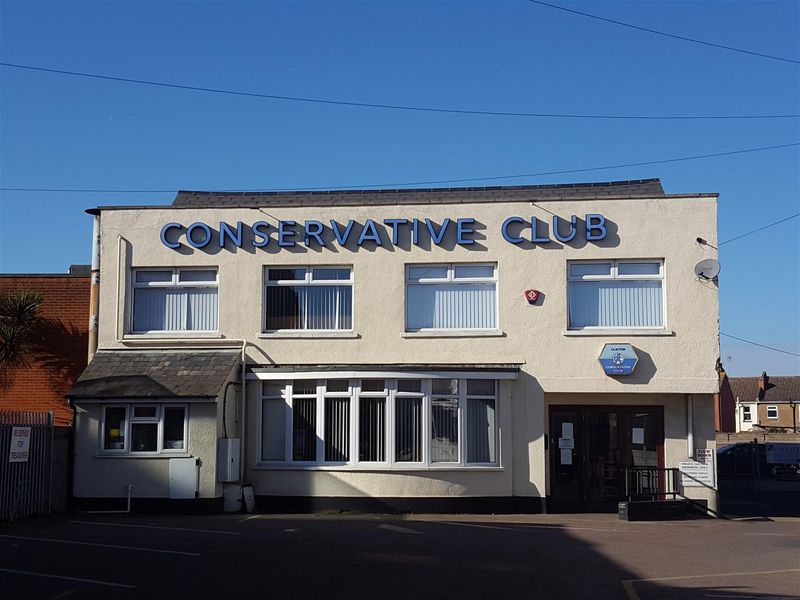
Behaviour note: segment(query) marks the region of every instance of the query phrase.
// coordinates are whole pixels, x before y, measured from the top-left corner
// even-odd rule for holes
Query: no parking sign
[[[9,463],[28,462],[29,456],[30,439],[31,433],[31,427],[12,427],[11,443],[9,457]]]

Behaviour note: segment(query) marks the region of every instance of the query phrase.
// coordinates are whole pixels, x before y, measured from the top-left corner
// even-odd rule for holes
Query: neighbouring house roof
[[[234,350],[154,351],[124,350],[120,351],[98,351],[67,396],[72,399],[111,398],[163,398],[216,397],[240,359],[240,351]]]
[[[728,378],[734,398],[738,398],[740,402],[755,401],[761,402],[778,403],[793,401],[800,402],[800,376],[768,376],[765,392],[760,393],[759,386],[759,377],[744,377]]]

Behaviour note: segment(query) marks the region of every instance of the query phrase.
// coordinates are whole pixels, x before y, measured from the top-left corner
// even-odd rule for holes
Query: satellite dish
[[[695,266],[694,271],[699,278],[707,280],[711,280],[717,277],[721,269],[720,263],[714,259],[706,259],[701,261]]]

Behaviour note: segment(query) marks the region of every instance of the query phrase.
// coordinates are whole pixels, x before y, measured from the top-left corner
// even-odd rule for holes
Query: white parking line
[[[89,521],[73,520],[69,523],[80,524],[106,526],[120,527],[139,528],[165,530],[182,531],[189,532],[210,533],[224,535],[231,535],[238,536],[242,533],[228,531],[186,528],[163,526],[147,525],[103,522],[95,521]]]
[[[394,525],[388,524],[379,524],[378,528],[394,531],[407,534],[423,534],[420,532],[412,529]]]
[[[507,527],[492,525],[487,525],[475,523],[457,522],[439,521],[444,524],[489,529],[494,529],[520,532],[529,529],[542,529],[554,531],[575,530],[608,531],[615,532],[619,529],[605,528],[577,527],[554,525],[538,525],[522,523],[508,523],[508,525],[514,525],[514,527]]]
[[[158,549],[138,547],[106,544],[76,541],[51,538],[28,537],[24,536],[6,535],[0,534],[0,538],[26,540],[53,543],[57,543],[97,547],[106,548],[137,551],[190,556],[200,556],[200,554],[187,552]]]
[[[57,579],[99,585],[121,588],[131,589],[135,589],[135,586],[131,585],[117,583],[97,580],[80,578],[41,573],[19,570],[0,568],[0,572],[37,577]]]
[[[710,578],[717,578],[741,576],[767,575],[791,573],[800,573],[800,569],[790,569],[786,570],[776,570],[770,571],[748,572],[724,573],[680,576],[653,578],[625,580],[621,582],[628,596],[629,600],[642,600],[634,586],[635,583],[658,582]]]

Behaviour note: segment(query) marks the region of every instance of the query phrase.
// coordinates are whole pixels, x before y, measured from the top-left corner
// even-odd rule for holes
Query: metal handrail
[[[675,468],[641,467],[631,467],[625,469],[625,496],[628,501],[653,501],[665,499],[670,496],[675,501],[680,494],[680,470]]]

